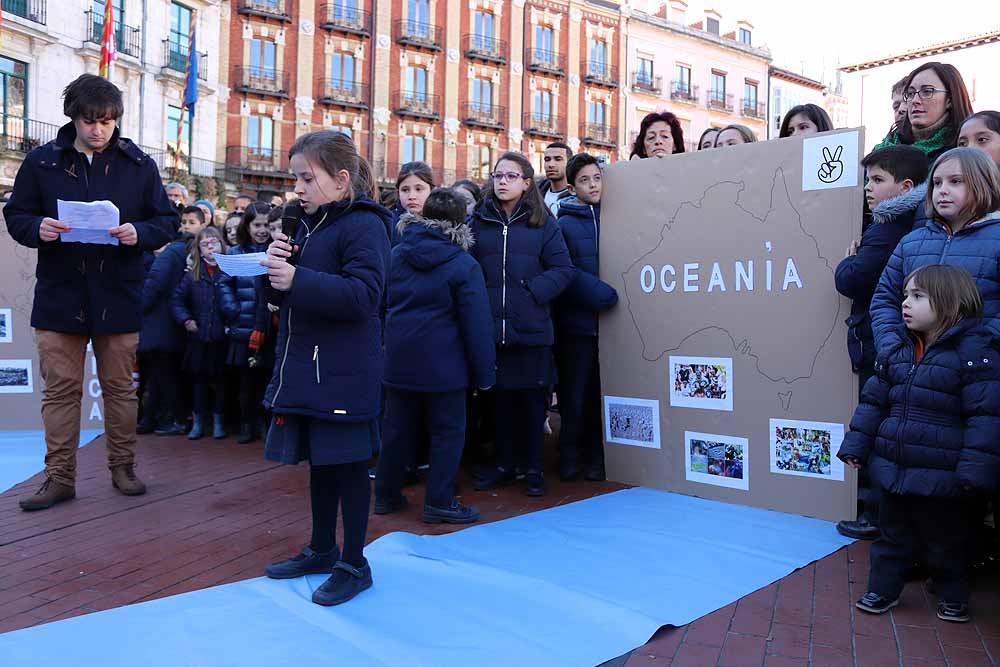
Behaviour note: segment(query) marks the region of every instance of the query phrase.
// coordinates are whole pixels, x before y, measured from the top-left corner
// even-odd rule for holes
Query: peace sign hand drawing
[[[817,175],[820,181],[827,184],[833,183],[839,180],[844,172],[844,163],[840,160],[843,150],[843,146],[838,146],[835,152],[831,155],[829,147],[823,147],[823,156],[824,160],[819,169]]]

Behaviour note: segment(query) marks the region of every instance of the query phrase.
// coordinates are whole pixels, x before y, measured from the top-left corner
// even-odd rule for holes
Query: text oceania
[[[709,271],[708,264],[692,263],[684,263],[679,271],[671,264],[665,264],[657,270],[652,264],[643,266],[639,275],[641,289],[646,293],[652,293],[658,286],[665,294],[677,291],[688,292],[699,292],[703,290],[705,273],[708,273],[707,288],[703,291],[710,293],[715,291],[726,292],[731,287],[737,292],[745,291],[752,292],[755,288],[767,291],[776,291],[778,287],[774,278],[774,262],[770,259],[759,261],[749,259],[744,261],[736,260],[731,265],[727,263],[713,262]],[[785,262],[784,273],[780,281],[780,291],[786,291],[793,286],[801,290],[804,286],[793,258],[789,257]]]

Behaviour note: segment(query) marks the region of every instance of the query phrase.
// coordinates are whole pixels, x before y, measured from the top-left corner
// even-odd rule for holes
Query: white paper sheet
[[[267,268],[260,265],[260,262],[266,258],[266,253],[262,252],[250,253],[234,255],[228,255],[216,254],[215,258],[221,270],[229,276],[244,276],[248,277],[253,276],[263,275],[267,273]]]
[[[858,184],[858,167],[860,160],[860,140],[859,133],[855,131],[832,134],[822,134],[813,138],[806,139],[803,143],[802,191],[839,188],[854,187]]]
[[[120,225],[120,215],[119,210],[112,202],[104,200],[91,202],[84,202],[57,200],[58,214],[59,220],[70,226],[70,231],[61,235],[61,242],[76,242],[85,243],[119,245],[118,239],[110,235],[108,231]]]

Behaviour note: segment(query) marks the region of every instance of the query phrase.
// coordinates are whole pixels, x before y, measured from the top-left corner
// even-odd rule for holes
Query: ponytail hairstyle
[[[501,161],[510,161],[515,163],[522,169],[522,174],[529,184],[528,188],[522,195],[519,202],[525,204],[530,211],[528,226],[537,228],[544,227],[549,217],[549,210],[535,180],[535,172],[531,163],[523,154],[513,151],[507,151],[494,163],[493,170],[494,172]],[[495,199],[492,177],[484,192],[484,198]]]
[[[931,308],[937,319],[937,324],[933,331],[927,332],[925,342],[930,345],[949,329],[966,318],[981,318],[983,310],[983,301],[976,283],[967,270],[952,265],[934,264],[919,268],[907,275],[904,286],[911,282],[926,293]]]
[[[921,72],[928,70],[933,71],[942,82],[947,92],[948,99],[951,103],[951,107],[946,111],[947,120],[943,126],[947,128],[946,143],[954,146],[960,132],[962,124],[967,117],[973,113],[973,109],[968,91],[961,74],[957,68],[950,64],[938,62],[927,62],[914,69],[907,77],[904,87],[904,91],[910,89],[912,80]],[[913,144],[916,140],[908,114],[900,121],[897,133],[902,143]]]
[[[427,184],[432,191],[435,187],[433,173],[431,167],[424,162],[420,161],[407,162],[402,166],[396,179],[396,189],[398,189],[404,180],[410,176],[415,176]]]
[[[192,263],[191,270],[193,279],[197,282],[201,279],[201,273],[203,257],[200,246],[200,242],[207,237],[213,237],[219,239],[220,245],[219,254],[225,254],[227,249],[227,245],[222,232],[216,227],[212,225],[207,225],[197,234],[191,244],[191,255]]]
[[[245,249],[249,249],[254,245],[249,230],[249,225],[259,216],[268,216],[273,210],[269,204],[262,202],[254,202],[247,207],[243,214],[239,225],[236,232],[237,242],[238,246]]]
[[[342,170],[347,171],[349,178],[349,195],[351,204],[356,197],[364,196],[374,200],[376,196],[374,176],[367,161],[360,156],[352,139],[342,132],[326,129],[304,134],[295,141],[288,153],[289,159],[298,154],[302,154],[311,163],[317,165],[332,177],[337,175]]]

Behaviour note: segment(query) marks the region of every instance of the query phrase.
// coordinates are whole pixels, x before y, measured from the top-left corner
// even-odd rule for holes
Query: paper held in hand
[[[84,202],[57,200],[58,219],[69,225],[71,231],[61,234],[61,242],[73,242],[99,244],[119,245],[118,239],[108,234],[109,230],[119,226],[120,216],[119,210],[112,202],[104,200],[91,202]]]
[[[263,275],[267,273],[267,268],[260,264],[266,257],[266,253],[262,252],[231,255],[216,254],[215,258],[220,269],[228,275],[234,277],[239,276],[244,277]]]

